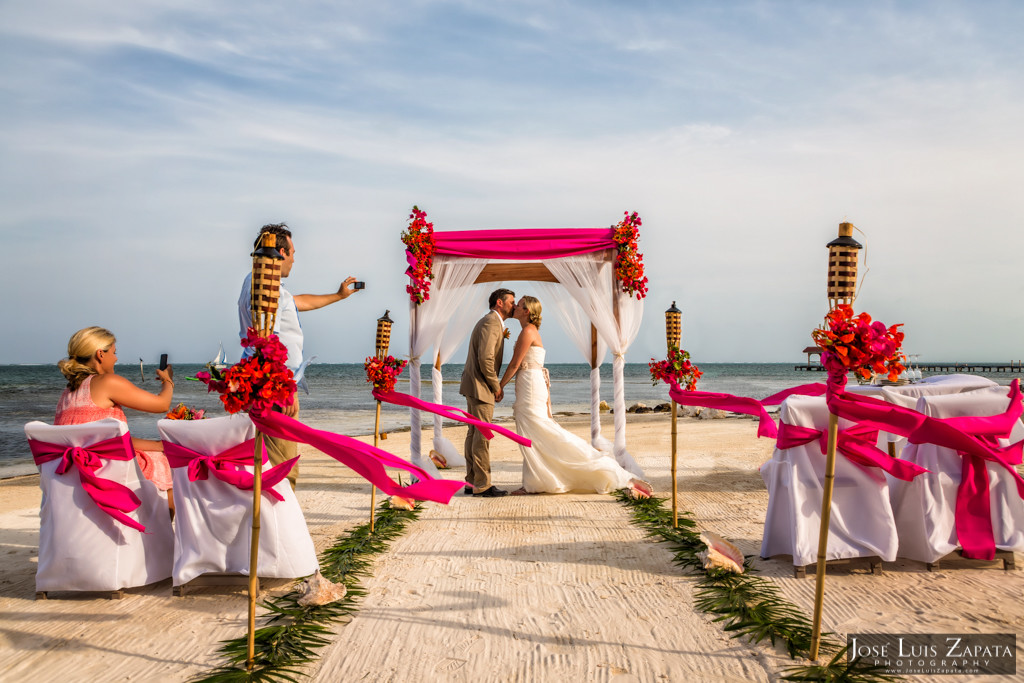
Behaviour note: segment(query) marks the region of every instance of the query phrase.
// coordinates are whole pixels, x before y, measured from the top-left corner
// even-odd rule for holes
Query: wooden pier
[[[952,363],[914,363],[913,368],[935,373],[966,373],[970,374],[985,373],[1024,373],[1024,361],[1010,361],[1005,363],[964,363],[960,362]],[[824,371],[824,365],[808,363],[795,365],[794,369],[800,371]]]

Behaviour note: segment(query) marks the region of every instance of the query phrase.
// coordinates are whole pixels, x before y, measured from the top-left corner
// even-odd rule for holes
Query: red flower
[[[371,382],[375,390],[385,393],[390,393],[393,389],[398,378],[408,361],[400,361],[389,355],[383,358],[372,356],[366,358],[364,365],[367,376],[367,382]]]
[[[220,392],[222,402],[229,413],[236,413],[242,411],[258,414],[271,410],[275,405],[283,407],[292,403],[296,389],[292,371],[285,366],[287,351],[275,334],[265,338],[259,336],[253,328],[248,328],[246,338],[240,343],[244,347],[253,349],[253,355],[242,359],[222,373],[199,372],[196,376],[208,386],[208,391]]]
[[[878,321],[873,322],[867,313],[854,315],[852,307],[843,303],[827,314],[824,327],[813,331],[812,336],[816,344],[822,351],[822,362],[826,365],[854,372],[866,380],[874,373],[888,373],[889,380],[895,380],[905,368],[902,363],[904,356],[900,351],[904,337],[899,324],[888,327]]]
[[[625,293],[636,296],[639,300],[644,298],[648,291],[647,283],[649,279],[644,276],[643,257],[639,252],[637,242],[641,220],[636,212],[625,212],[625,218],[614,228],[613,239],[618,247],[615,263],[615,272]]]
[[[702,375],[702,371],[696,366],[691,363],[689,352],[672,345],[668,353],[667,359],[662,361],[656,361],[652,358],[649,364],[649,368],[653,385],[657,385],[660,380],[670,384],[674,382],[687,391],[695,390],[697,381]]]
[[[419,304],[429,299],[430,280],[434,277],[432,270],[432,262],[435,249],[435,240],[433,234],[433,224],[426,221],[426,213],[414,206],[409,217],[410,223],[406,230],[402,232],[401,238],[406,247],[407,260],[410,264],[406,271],[412,282],[405,289],[414,303]]]

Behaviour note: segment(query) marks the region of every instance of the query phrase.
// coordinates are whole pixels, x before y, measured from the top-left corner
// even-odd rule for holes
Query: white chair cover
[[[154,485],[143,477],[135,460],[104,460],[95,475],[130,488],[141,501],[140,507],[128,515],[146,527],[145,534],[124,525],[99,508],[82,487],[77,468],[73,467],[60,476],[55,471],[60,463],[59,459],[39,465],[41,490],[39,557],[36,578],[36,591],[112,591],[161,581],[171,576],[173,535],[167,502]],[[113,418],[78,425],[56,426],[34,421],[25,426],[26,437],[38,441],[69,446],[84,447],[126,434],[128,425]]]
[[[762,465],[760,472],[770,493],[760,553],[765,558],[782,554],[792,555],[795,567],[817,563],[822,498],[826,459],[817,441],[785,450],[776,449],[771,460]],[[835,463],[835,475],[826,560],[876,556],[888,561],[895,561],[898,542],[895,523],[890,505],[888,484],[884,473],[877,468],[857,466],[837,452]],[[781,420],[792,425],[827,432],[828,412],[824,397],[791,396],[781,406]],[[843,430],[852,424],[840,419],[839,429]]]
[[[962,458],[953,450],[930,444],[909,444],[900,456],[929,470],[910,482],[891,480],[891,499],[899,535],[899,557],[930,563],[934,562],[959,548],[955,524],[955,512],[957,492],[962,476]],[[986,463],[990,484],[993,530],[997,549],[1024,551],[1024,504],[1009,473],[999,464]],[[964,393],[920,397],[916,409],[926,416],[940,418],[995,415],[1004,412],[1007,406],[1007,387],[998,386]],[[1008,439],[999,441],[1004,446],[1024,439],[1024,427],[1018,422]]]
[[[187,466],[172,469],[174,502],[176,506],[173,575],[173,585],[180,586],[205,573],[248,573],[252,524],[252,491],[242,490],[211,475],[205,480],[189,481]],[[296,578],[312,574],[319,567],[314,546],[306,525],[302,511],[287,479],[283,479],[272,488],[284,498],[281,502],[265,494],[261,501],[258,576],[271,578]],[[254,437],[255,427],[246,415],[237,415],[196,421],[159,420],[158,428],[163,439],[205,455],[214,455]],[[254,469],[250,464],[245,471],[252,473]]]

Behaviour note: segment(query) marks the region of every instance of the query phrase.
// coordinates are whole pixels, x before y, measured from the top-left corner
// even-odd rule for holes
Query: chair
[[[159,420],[158,427],[172,466],[173,494],[176,507],[173,576],[174,595],[183,595],[186,584],[235,584],[240,575],[248,576],[250,560],[253,458],[255,427],[245,414],[195,421]],[[260,508],[260,536],[257,573],[264,578],[296,578],[314,573],[319,568],[316,553],[301,509],[288,481],[283,478],[283,470],[264,469],[264,481],[278,479],[277,483],[269,487],[277,496],[265,489]],[[175,455],[174,445],[184,447],[186,455]]]
[[[924,562],[932,569],[937,567],[940,560],[961,547],[956,528],[956,510],[958,490],[962,479],[963,459],[956,451],[932,444],[909,444],[902,453],[902,458],[914,462],[930,471],[911,482],[893,481],[890,489],[893,508],[899,535],[899,557]],[[985,467],[989,483],[992,528],[997,554],[1001,556],[1007,569],[1013,566],[1012,551],[1024,551],[1024,504],[1012,475],[1003,466],[987,461]],[[921,397],[916,404],[916,410],[929,417],[942,418],[998,415],[1007,409],[1007,387],[993,387],[964,393]],[[1024,436],[1024,428],[1018,420],[1007,438],[999,441],[1002,446],[1018,443]]]
[[[25,432],[39,467],[41,490],[39,557],[36,578],[37,599],[46,599],[51,591],[110,591],[111,597],[120,598],[122,589],[161,581],[171,576],[173,535],[167,502],[154,485],[143,477],[134,457],[126,424],[111,417],[99,421],[77,425],[55,426],[36,421],[26,424]]]
[[[760,554],[764,558],[785,554],[792,556],[797,576],[803,575],[807,566],[817,562],[822,497],[826,458],[819,443],[816,439],[808,444],[785,449],[776,448],[771,460],[762,465],[760,471],[769,493],[769,497]],[[837,452],[835,463],[835,475],[826,561],[866,558],[871,562],[873,572],[880,572],[882,560],[895,561],[898,541],[889,498],[888,481],[879,468],[858,466]],[[824,397],[791,396],[782,403],[780,420],[790,425],[816,430],[827,434],[829,415]],[[839,420],[840,433],[853,425],[845,420]]]

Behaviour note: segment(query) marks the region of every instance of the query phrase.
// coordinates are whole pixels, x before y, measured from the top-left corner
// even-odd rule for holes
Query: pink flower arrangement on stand
[[[652,384],[656,385],[661,381],[671,384],[676,384],[688,391],[693,391],[696,387],[697,380],[702,376],[702,371],[691,362],[689,353],[673,345],[669,351],[666,360],[656,361],[652,358],[649,364],[649,369],[652,379]]]
[[[364,365],[367,377],[366,381],[372,383],[375,391],[385,394],[392,393],[398,377],[408,362],[396,359],[389,355],[385,357],[370,356],[366,358]]]
[[[292,403],[297,388],[292,371],[286,367],[287,351],[276,335],[263,338],[252,328],[248,328],[246,337],[240,344],[244,347],[253,349],[253,354],[242,359],[222,373],[215,371],[197,373],[196,377],[208,386],[208,391],[218,391],[226,410],[231,414],[243,411],[254,414],[262,414],[271,410],[275,405],[283,407]]]
[[[827,314],[824,328],[813,330],[812,337],[822,352],[822,362],[828,371],[831,383],[836,383],[839,388],[845,385],[847,372],[853,371],[863,379],[870,379],[873,373],[887,374],[889,379],[894,381],[905,368],[902,362],[905,357],[900,351],[905,334],[899,330],[900,324],[887,327],[879,321],[873,321],[868,313],[854,314],[851,305],[841,304]]]

